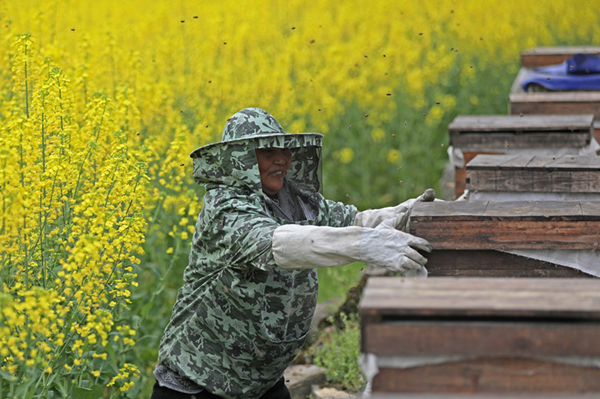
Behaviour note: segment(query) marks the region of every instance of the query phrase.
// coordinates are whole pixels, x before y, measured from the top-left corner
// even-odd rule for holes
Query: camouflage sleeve
[[[352,205],[346,205],[340,202],[336,202],[331,200],[323,200],[324,206],[322,210],[325,214],[327,221],[327,226],[334,227],[343,227],[352,226],[355,217],[358,211],[356,207]]]
[[[216,228],[216,233],[218,237],[218,246],[227,252],[229,266],[243,270],[251,268],[257,268],[263,270],[268,270],[276,266],[272,252],[272,239],[274,230],[280,226],[277,222],[253,207],[249,207],[245,204],[237,204],[233,202],[230,206],[222,208],[217,215]]]

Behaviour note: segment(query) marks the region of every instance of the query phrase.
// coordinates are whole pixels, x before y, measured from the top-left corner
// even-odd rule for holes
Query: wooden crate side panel
[[[467,167],[466,172],[466,176],[465,181],[466,185],[466,189],[473,190],[482,190],[497,191],[497,170],[472,170]]]
[[[591,278],[594,277],[575,269],[535,259],[515,255],[503,252],[490,250],[436,250],[427,255],[428,261],[426,265],[430,277],[480,277],[541,278]]]
[[[550,133],[556,131],[565,131],[572,132],[578,130],[588,131],[593,123],[593,115],[570,115],[530,115],[522,117],[518,115],[459,115],[448,125],[449,134],[465,132],[477,133],[486,132],[494,133],[503,132],[543,132]]]
[[[496,220],[492,219],[472,220],[455,220],[451,221],[433,220],[427,221],[411,220],[410,225],[411,234],[424,238],[430,242],[434,250],[469,250],[482,249],[499,250],[522,249],[558,249],[579,250],[583,249],[592,250],[600,249],[600,221],[545,220],[541,221],[523,220]]]
[[[600,356],[600,325],[596,323],[555,323],[541,322],[537,323],[511,322],[458,322],[434,321],[404,321],[366,325],[364,345],[362,352],[388,356],[397,355],[405,356],[442,355],[529,357],[534,356]]]
[[[591,136],[589,131],[587,132],[563,133],[546,132],[542,133],[512,134],[510,133],[456,133],[450,135],[450,144],[458,148],[481,149],[494,150],[516,148],[520,149],[527,148],[562,148],[567,147],[580,148],[589,145]]]
[[[479,154],[490,155],[498,155],[503,153],[495,152],[487,152],[483,151],[479,152],[473,152],[465,151],[463,153],[465,160],[465,165],[461,168],[455,167],[455,195],[454,199],[458,198],[464,193],[466,185],[466,164],[468,163]]]
[[[548,114],[594,114],[595,118],[600,118],[600,101],[596,100],[588,102],[577,102],[555,101],[546,100],[542,98],[536,100],[532,99],[517,97],[516,94],[514,100],[512,95],[511,97],[510,104],[510,113],[515,115]]]
[[[415,279],[370,277],[367,282],[359,306],[361,316],[364,320],[365,315],[376,314],[387,320],[411,317],[440,319],[450,317],[478,321],[480,317],[520,319],[524,321],[541,320],[565,320],[600,322],[600,280],[593,278],[585,279],[541,278],[439,278]]]
[[[397,392],[480,393],[574,393],[600,392],[600,368],[590,367],[582,367],[536,360],[508,358],[482,359],[403,369],[380,368],[379,373],[374,377],[372,389],[374,393]]]
[[[530,171],[519,169],[510,170],[508,174],[506,169],[501,169],[496,174],[497,179],[496,184],[496,191],[508,191],[525,192],[532,191],[533,187],[533,177]]]

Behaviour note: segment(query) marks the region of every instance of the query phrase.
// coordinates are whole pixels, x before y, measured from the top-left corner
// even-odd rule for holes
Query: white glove
[[[385,222],[381,227],[376,229],[353,226],[340,228],[323,226],[309,226],[292,224],[280,226],[274,231],[272,248],[275,261],[279,267],[286,269],[297,269],[318,268],[339,266],[357,261],[365,262],[371,265],[380,266],[392,271],[405,273],[411,270],[420,271],[428,260],[416,250],[431,252],[431,246],[426,240],[395,229],[400,217]]]
[[[394,218],[404,214],[407,219],[416,201],[422,201],[426,202],[434,200],[436,195],[434,189],[428,188],[423,194],[416,198],[410,199],[396,206],[363,211],[356,214],[353,224],[355,226],[375,228],[384,220]],[[407,222],[399,223],[400,229],[407,231]]]
[[[387,266],[383,267],[371,261],[367,266],[366,274],[371,275],[382,275],[389,271],[394,272],[401,272],[407,277],[427,277],[428,273],[427,269],[424,266],[425,263],[420,263],[416,267],[400,269],[395,269],[392,267]],[[407,211],[394,218],[383,221],[376,228],[376,230],[392,230],[401,231],[406,227],[407,229],[408,216],[411,211]],[[418,246],[412,245],[408,248],[411,249],[416,248],[430,252],[432,247],[430,245],[426,240],[419,238],[427,243],[427,247],[426,248]],[[418,238],[407,233],[402,233],[411,237]],[[408,257],[412,260],[414,258]]]

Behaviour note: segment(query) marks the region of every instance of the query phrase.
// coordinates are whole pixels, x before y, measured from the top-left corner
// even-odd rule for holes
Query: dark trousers
[[[165,387],[161,387],[155,382],[151,399],[223,399],[220,397],[212,394],[206,391],[203,391],[197,394],[186,394],[175,391]],[[259,399],[292,399],[288,389],[285,385],[284,378],[282,378]]]

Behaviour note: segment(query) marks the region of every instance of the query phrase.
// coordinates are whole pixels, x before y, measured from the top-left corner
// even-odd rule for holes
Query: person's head
[[[321,146],[323,135],[316,133],[300,133],[288,134],[271,114],[260,108],[246,108],[237,112],[228,119],[222,132],[222,141],[206,145],[193,151],[190,155],[193,159],[195,182],[205,186],[214,185],[248,189],[254,193],[276,194],[284,186],[284,179],[304,188],[316,191],[321,191]]]
[[[262,188],[263,192],[269,195],[275,195],[283,186],[284,182],[284,178],[290,166],[292,159],[292,153],[289,149],[277,148],[264,148],[262,149],[257,149],[256,152]]]

